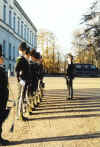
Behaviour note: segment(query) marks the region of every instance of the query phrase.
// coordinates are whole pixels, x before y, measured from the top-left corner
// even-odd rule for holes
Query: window
[[[96,66],[94,65],[90,65],[91,70],[92,69],[96,69]]]
[[[27,41],[29,41],[29,28],[27,28]]]
[[[16,17],[14,13],[13,20],[13,28],[15,32],[16,29]]]
[[[30,45],[31,43],[31,30],[30,32]]]
[[[13,46],[13,60],[15,60],[15,46]]]
[[[6,5],[4,5],[3,10],[3,21],[6,22]]]
[[[11,73],[11,64],[9,64],[9,67]]]
[[[26,41],[26,24],[24,27],[24,38]]]
[[[33,44],[33,33],[31,31],[31,44]]]
[[[26,26],[26,42],[27,40],[27,24]]]
[[[10,61],[11,59],[11,43],[9,43],[9,54],[8,52],[9,57],[8,57]]]
[[[89,65],[84,65],[84,68],[87,69],[89,68]]]
[[[29,34],[28,37],[28,42],[30,42],[30,29],[28,33]]]
[[[3,40],[3,55],[5,58],[6,54],[6,42],[7,41]]]
[[[18,17],[18,34],[20,34],[20,19]]]
[[[34,44],[34,36],[32,32],[32,47]]]
[[[21,35],[23,38],[23,20],[21,23]]]
[[[31,45],[32,43],[32,31],[31,33]]]
[[[9,14],[9,24],[11,27],[12,23],[12,13],[10,9]]]
[[[5,3],[8,3],[8,0],[4,0]]]

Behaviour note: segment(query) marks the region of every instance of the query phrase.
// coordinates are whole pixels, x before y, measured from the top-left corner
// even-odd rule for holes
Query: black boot
[[[10,142],[9,141],[2,138],[0,138],[0,146],[3,146],[10,145]]]
[[[9,141],[2,138],[1,136],[2,132],[2,128],[0,128],[0,146],[5,146],[10,144],[10,142]]]
[[[5,146],[9,144],[9,141],[2,138],[2,125],[7,117],[8,117],[9,111],[10,110],[3,110],[0,115],[0,146]]]

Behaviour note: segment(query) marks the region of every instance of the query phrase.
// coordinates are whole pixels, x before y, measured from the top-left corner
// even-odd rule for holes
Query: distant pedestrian
[[[69,100],[73,99],[73,82],[74,74],[74,70],[73,57],[71,54],[68,54],[67,61],[68,63],[66,71],[66,82],[68,91],[67,96],[68,101]]]

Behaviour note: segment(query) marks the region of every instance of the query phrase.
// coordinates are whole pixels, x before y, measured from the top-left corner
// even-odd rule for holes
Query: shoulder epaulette
[[[18,58],[17,56],[16,63],[17,63],[21,60],[21,56],[19,56]]]

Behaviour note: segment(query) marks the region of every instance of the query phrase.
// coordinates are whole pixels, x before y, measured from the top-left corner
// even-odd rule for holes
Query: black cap
[[[33,56],[33,58],[36,52],[33,48],[30,52],[30,56]]]
[[[27,44],[25,42],[21,42],[19,46],[19,50],[24,51],[28,50],[27,49]]]
[[[37,59],[41,59],[39,58],[41,57],[39,52],[36,52],[33,48],[30,53],[31,56]]]
[[[2,45],[0,43],[0,58],[2,55]]]
[[[73,59],[73,57],[71,53],[70,53],[66,56],[69,57],[72,59]]]
[[[40,59],[41,57],[40,52],[37,52],[37,59]]]

